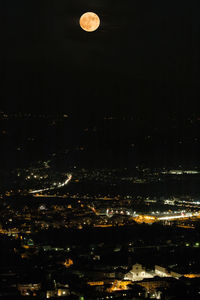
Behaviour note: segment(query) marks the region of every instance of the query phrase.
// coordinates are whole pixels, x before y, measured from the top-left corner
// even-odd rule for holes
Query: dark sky
[[[0,15],[2,22],[0,31],[1,39],[1,101],[0,108],[12,111],[37,111],[85,113],[102,112],[124,113],[128,114],[171,113],[181,114],[185,111],[190,112],[196,111],[199,98],[200,63],[199,58],[200,48],[199,44],[200,22],[197,0],[187,1],[173,1],[93,0],[39,0],[7,0],[0,4]],[[92,11],[97,13],[101,20],[100,29],[93,33],[86,33],[79,26],[79,18],[85,11]]]

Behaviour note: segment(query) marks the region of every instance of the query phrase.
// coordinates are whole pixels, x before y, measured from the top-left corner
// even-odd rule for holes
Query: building
[[[153,278],[154,276],[154,275],[147,272],[146,271],[144,267],[143,268],[141,264],[137,264],[133,265],[131,270],[126,274],[125,273],[124,280],[139,281],[140,281],[147,278]]]
[[[160,267],[162,266],[155,265],[155,275],[161,277],[171,277],[170,273],[168,271],[165,267]]]

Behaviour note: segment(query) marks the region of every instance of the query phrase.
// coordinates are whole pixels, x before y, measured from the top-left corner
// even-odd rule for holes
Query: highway
[[[62,183],[57,183],[59,184],[54,183],[54,185],[48,188],[47,188],[42,189],[34,190],[29,191],[30,194],[34,194],[43,192],[45,191],[54,190],[54,189],[63,187],[68,184],[71,179],[72,179],[72,175],[70,174],[69,174],[67,179]]]

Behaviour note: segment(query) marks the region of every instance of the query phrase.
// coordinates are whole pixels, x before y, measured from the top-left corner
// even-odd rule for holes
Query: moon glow
[[[99,27],[100,23],[100,19],[97,14],[96,14],[92,12],[87,12],[83,14],[80,19],[79,22],[82,29],[88,32],[92,32],[96,30]]]

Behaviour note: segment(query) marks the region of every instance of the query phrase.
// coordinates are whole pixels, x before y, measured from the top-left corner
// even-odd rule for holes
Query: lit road
[[[177,215],[173,215],[167,216],[158,217],[158,220],[169,220],[182,219],[186,218],[195,217],[199,216],[199,212],[194,212],[196,213],[186,213]]]
[[[106,216],[111,217],[114,215],[121,215],[133,218],[136,222],[141,223],[152,223],[162,221],[170,221],[182,219],[196,218],[200,217],[200,211],[190,212],[172,212],[169,214],[168,212],[160,213],[158,211],[158,214],[152,213],[146,214],[138,213],[135,211],[133,212],[132,210],[119,208],[117,209],[108,209],[104,212],[100,213],[96,211],[96,209],[92,208],[93,212],[97,215],[101,214]]]
[[[54,189],[63,187],[68,184],[71,179],[72,179],[72,175],[70,174],[69,174],[67,179],[62,183],[57,183],[59,184],[54,183],[54,185],[48,188],[41,189],[35,190],[30,191],[29,193],[31,194],[40,193],[45,191],[54,190]]]

